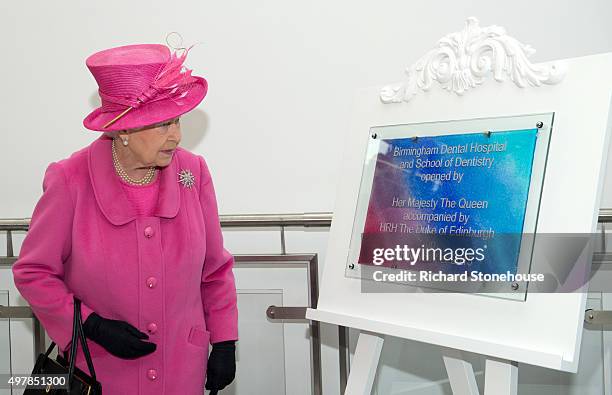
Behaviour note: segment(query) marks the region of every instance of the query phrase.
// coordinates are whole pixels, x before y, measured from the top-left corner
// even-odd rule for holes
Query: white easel
[[[450,123],[473,122],[464,132],[485,130],[491,119],[513,119],[554,114],[554,124],[537,216],[537,233],[593,234],[597,228],[597,215],[603,188],[603,177],[610,140],[612,81],[612,52],[535,64],[527,60],[534,50],[510,36],[499,26],[480,27],[476,18],[468,18],[465,28],[442,38],[434,48],[408,68],[404,82],[366,88],[356,92],[344,156],[317,307],[307,309],[305,318],[361,330],[345,391],[349,395],[369,395],[372,389],[385,334],[444,347],[443,358],[453,395],[479,395],[473,367],[459,350],[486,356],[484,395],[516,395],[518,391],[518,362],[573,373],[577,372],[588,286],[588,282],[573,292],[560,294],[530,293],[524,301],[461,295],[398,292],[393,294],[364,292],[359,277],[354,275],[355,264],[351,257],[351,238],[356,221],[363,221],[365,210],[357,210],[367,145],[365,137],[373,127],[418,125],[421,130],[447,122],[439,134],[447,131]],[[555,261],[534,248],[534,264],[542,272],[553,272]],[[574,266],[589,272],[592,255],[582,253]],[[570,206],[574,209],[571,222],[558,215]],[[524,125],[507,130],[533,128],[533,119]],[[568,167],[567,156],[577,159]],[[559,245],[560,249],[571,249],[570,245]],[[481,127],[473,127],[478,122],[487,122]]]
[[[344,395],[371,395],[372,388],[384,340],[384,335],[363,331],[359,335],[354,357],[351,364],[351,369]],[[485,388],[484,395],[518,395],[518,363],[494,358],[487,358],[485,372]],[[478,389],[472,364],[461,358],[461,351],[452,352],[448,350],[443,357],[453,395],[479,395]]]

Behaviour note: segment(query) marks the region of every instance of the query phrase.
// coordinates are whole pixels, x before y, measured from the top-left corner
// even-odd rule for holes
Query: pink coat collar
[[[114,225],[123,225],[137,218],[137,213],[122,189],[121,182],[114,169],[111,153],[111,139],[101,136],[92,143],[88,158],[89,173],[97,202],[103,214]],[[178,172],[177,153],[176,151],[170,164],[161,170],[158,175],[160,179],[158,203],[153,215],[158,217],[173,218],[178,214],[180,203],[180,193],[178,180],[176,176]]]

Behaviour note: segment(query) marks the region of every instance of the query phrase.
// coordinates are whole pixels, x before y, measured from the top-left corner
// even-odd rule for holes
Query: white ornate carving
[[[488,75],[492,74],[495,80],[502,82],[508,77],[519,87],[536,86],[543,84],[556,84],[562,80],[566,72],[566,65],[562,62],[557,62],[533,64],[527,59],[535,52],[533,48],[507,35],[504,27],[496,26],[480,27],[478,19],[470,16],[466,21],[466,27],[461,31],[449,34],[440,40],[437,47],[431,50],[413,65],[406,69],[407,79],[402,82],[385,86],[380,93],[381,100],[385,103],[408,101],[420,90],[428,90],[434,81],[438,81],[443,88],[459,95],[483,82]]]

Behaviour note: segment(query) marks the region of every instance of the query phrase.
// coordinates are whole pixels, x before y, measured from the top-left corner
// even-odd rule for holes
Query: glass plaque
[[[536,229],[538,209],[553,118],[551,113],[533,115],[372,127],[369,133],[346,270],[346,275],[377,283],[396,283],[434,290],[475,293],[524,300],[530,278],[531,257]],[[383,292],[383,287],[367,283],[369,292]]]

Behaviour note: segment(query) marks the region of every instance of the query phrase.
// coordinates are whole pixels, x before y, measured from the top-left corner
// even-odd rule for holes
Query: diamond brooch
[[[177,173],[179,177],[178,183],[179,182],[186,188],[191,188],[194,184],[195,178],[191,172],[190,170],[184,170],[184,169]]]

